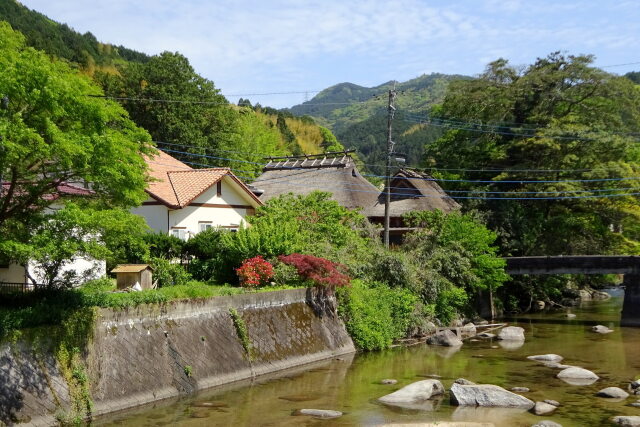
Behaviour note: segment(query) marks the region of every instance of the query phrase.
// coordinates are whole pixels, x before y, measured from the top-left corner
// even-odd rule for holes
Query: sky
[[[23,4],[83,33],[90,30],[100,41],[124,46],[153,55],[165,51],[177,51],[188,57],[196,72],[212,81],[234,103],[239,96],[277,108],[288,107],[312,98],[317,91],[342,82],[349,82],[370,87],[392,80],[402,81],[433,72],[470,75],[480,74],[487,63],[501,57],[516,65],[526,65],[554,51],[562,51],[569,54],[593,54],[596,58],[595,64],[618,74],[640,70],[640,2],[635,0],[572,1],[568,0],[245,0],[20,0]]]

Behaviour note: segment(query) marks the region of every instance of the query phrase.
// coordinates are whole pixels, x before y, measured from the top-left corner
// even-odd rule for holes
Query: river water
[[[193,396],[163,402],[98,419],[94,426],[339,426],[395,424],[446,421],[486,421],[498,426],[530,426],[543,419],[549,419],[566,426],[610,426],[609,419],[616,415],[640,415],[640,409],[627,405],[638,400],[640,396],[632,396],[621,402],[595,397],[595,392],[608,386],[617,386],[625,389],[629,381],[640,374],[640,328],[619,328],[622,292],[614,289],[610,300],[587,302],[570,310],[577,318],[568,319],[565,312],[530,314],[510,320],[510,324],[525,328],[526,342],[521,346],[512,347],[494,340],[468,341],[459,349],[421,345],[394,348],[386,351],[351,355],[259,379],[202,392]],[[456,378],[462,377],[478,383],[496,384],[508,389],[517,386],[531,388],[530,392],[522,394],[532,400],[554,399],[562,403],[555,413],[542,417],[518,410],[462,408],[450,405],[447,396],[410,408],[400,408],[379,404],[376,399],[403,386],[434,375],[438,376],[447,390]],[[602,378],[590,386],[570,385],[554,377],[560,371],[529,360],[525,356],[552,353],[564,356],[563,363],[580,366],[595,372]],[[302,408],[334,409],[344,412],[342,417],[331,420],[321,420],[291,414]],[[615,330],[603,336],[590,331],[591,325],[602,324]],[[386,377],[399,380],[397,385],[383,385],[378,382]]]

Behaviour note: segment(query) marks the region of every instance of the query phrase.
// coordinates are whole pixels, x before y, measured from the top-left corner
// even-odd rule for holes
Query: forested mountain
[[[368,88],[349,83],[342,83],[323,90],[310,101],[295,106],[290,109],[293,114],[311,116],[320,123],[332,130],[340,142],[346,147],[357,149],[370,171],[381,174],[384,170],[377,165],[385,164],[388,91],[394,87],[394,82],[387,82],[372,88]],[[393,138],[396,143],[395,151],[407,155],[407,164],[416,165],[421,163],[425,144],[435,141],[441,134],[440,128],[420,125],[420,118],[425,118],[433,105],[442,101],[450,81],[470,79],[464,76],[433,73],[400,83],[396,83],[397,96],[395,104],[397,110],[393,124]]]
[[[116,46],[106,43],[99,42],[94,35],[89,32],[82,34],[75,31],[66,24],[55,22],[39,12],[29,9],[15,0],[0,0],[0,20],[6,21],[16,30],[20,31],[25,37],[28,45],[56,57],[66,59],[81,66],[91,72],[94,67],[105,68],[124,61],[145,62],[149,59],[149,55],[121,46]]]
[[[625,78],[626,77],[631,80],[637,84],[640,84],[640,71],[636,71],[634,72],[629,72],[625,74]]]

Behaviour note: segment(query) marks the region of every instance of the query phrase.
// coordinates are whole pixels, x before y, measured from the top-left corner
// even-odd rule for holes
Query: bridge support
[[[634,274],[625,274],[623,283],[625,286],[625,292],[622,312],[621,317],[621,326],[640,326],[640,275]]]

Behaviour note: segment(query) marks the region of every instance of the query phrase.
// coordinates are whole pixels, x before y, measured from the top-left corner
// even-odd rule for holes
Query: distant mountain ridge
[[[370,165],[369,170],[380,174],[384,169],[371,165],[382,165],[386,160],[386,124],[388,97],[388,91],[393,88],[395,82],[391,81],[370,88],[351,83],[341,83],[322,90],[311,100],[288,109],[292,114],[300,116],[307,115],[331,130],[345,147],[357,149],[365,163]],[[396,151],[406,154],[408,164],[415,165],[421,163],[424,145],[441,135],[440,129],[428,128],[415,122],[415,115],[426,115],[434,105],[442,101],[448,85],[451,81],[472,78],[467,76],[433,73],[423,75],[404,82],[396,82],[395,86],[398,93],[395,104],[396,108],[393,137],[397,145]]]

